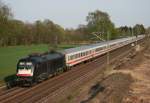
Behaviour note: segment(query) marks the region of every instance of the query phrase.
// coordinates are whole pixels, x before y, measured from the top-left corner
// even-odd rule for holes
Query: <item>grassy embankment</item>
[[[48,45],[40,44],[42,45],[38,45],[24,46],[16,46],[4,47],[0,48],[0,82],[1,84],[4,80],[4,78],[10,75],[15,74],[16,70],[16,65],[18,60],[23,57],[27,56],[29,54],[36,52],[45,52],[49,50],[49,46]],[[64,49],[68,48],[75,47],[75,45],[60,45],[59,44],[58,49]]]

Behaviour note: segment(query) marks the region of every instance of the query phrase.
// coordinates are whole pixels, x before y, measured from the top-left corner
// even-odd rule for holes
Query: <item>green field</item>
[[[23,57],[27,56],[29,54],[37,52],[44,52],[48,51],[50,46],[42,44],[41,45],[37,45],[25,46],[18,46],[4,47],[0,48],[0,81],[1,83],[4,79],[6,77],[10,75],[15,74],[16,70],[16,65],[18,60]],[[60,45],[59,44],[58,49],[64,49],[68,48],[75,47],[75,45]]]

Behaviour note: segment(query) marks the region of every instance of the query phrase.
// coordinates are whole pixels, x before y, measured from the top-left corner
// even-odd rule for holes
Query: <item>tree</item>
[[[145,34],[146,31],[143,25],[141,24],[136,24],[133,28],[133,32],[135,36],[142,34]]]
[[[8,32],[9,21],[12,17],[12,14],[10,8],[1,1],[0,2],[0,46],[2,46],[3,44],[3,46],[10,43],[9,42],[10,37],[7,35],[10,35],[9,30]]]
[[[132,28],[126,26],[115,29],[115,27],[113,23],[112,23],[108,14],[104,12],[97,10],[93,12],[90,12],[86,18],[87,22],[87,25],[81,25],[76,29],[68,29],[64,30],[60,25],[56,24],[50,20],[48,19],[43,20],[45,21],[37,20],[36,22],[32,23],[28,23],[13,19],[13,16],[9,7],[0,1],[0,46],[22,45],[39,44],[43,43],[46,44],[54,44],[56,45],[60,43],[74,43],[85,42],[85,43],[93,41],[92,39],[93,37],[92,32],[101,32],[103,35],[103,37],[106,41],[108,32],[110,35],[110,39],[114,39],[119,37],[117,36],[122,36],[122,37],[126,36],[130,36],[132,33]],[[134,34],[141,34],[145,33],[145,29],[143,25],[138,24],[134,26]],[[94,39],[96,41],[100,39]],[[122,35],[117,35],[120,34]]]
[[[146,30],[146,33],[149,34],[150,34],[150,28],[149,26]]]
[[[100,33],[104,34],[104,37],[106,40],[107,36],[108,31],[110,35],[111,33],[110,37],[111,39],[116,38],[116,33],[117,35],[114,24],[112,23],[108,14],[104,12],[97,10],[93,12],[90,12],[87,17],[87,22],[88,22],[87,26],[89,31],[89,33],[96,32],[102,32]]]
[[[132,27],[124,26],[120,26],[122,27],[117,28],[117,30],[119,34],[120,37],[123,37],[132,36]]]
[[[10,8],[1,1],[0,2],[0,19],[5,19],[3,18],[11,19],[12,18],[12,14]]]

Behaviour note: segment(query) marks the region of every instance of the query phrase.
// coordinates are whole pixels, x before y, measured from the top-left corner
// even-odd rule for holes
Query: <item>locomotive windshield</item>
[[[18,69],[32,69],[33,68],[33,64],[30,62],[20,62],[18,66]]]
[[[17,72],[17,76],[33,76],[34,67],[32,63],[33,62],[26,62],[22,61],[20,62],[19,63],[17,69],[18,69]]]

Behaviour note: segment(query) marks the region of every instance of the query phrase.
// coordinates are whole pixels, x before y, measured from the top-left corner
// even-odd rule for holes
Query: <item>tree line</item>
[[[47,19],[42,21],[40,20],[35,21],[37,22],[32,23],[22,22],[24,21],[14,19],[11,10],[8,6],[1,2],[0,3],[0,47],[4,46],[21,45],[41,44],[42,43],[47,44],[51,44],[70,43],[74,43],[91,42],[98,41],[98,37],[97,39],[93,34],[94,32],[98,32],[101,37],[102,38],[106,40],[107,38],[107,34],[109,34],[109,39],[114,39],[129,36],[138,35],[143,34],[150,31],[148,27],[147,31],[142,24],[136,24],[134,27],[122,26],[118,28],[115,27],[114,23],[110,20],[110,16],[105,12],[103,12],[99,10],[97,10],[93,12],[89,12],[89,13],[86,18],[87,24],[85,25],[79,25],[79,27],[75,29],[65,29],[59,25],[54,23],[53,21]]]

